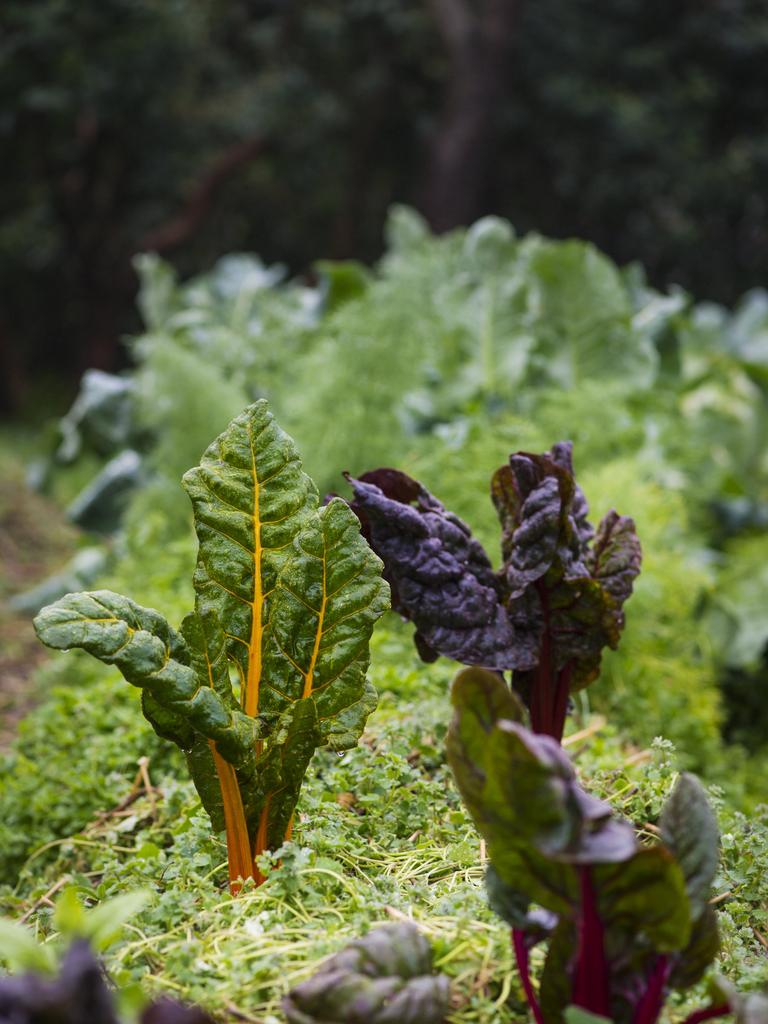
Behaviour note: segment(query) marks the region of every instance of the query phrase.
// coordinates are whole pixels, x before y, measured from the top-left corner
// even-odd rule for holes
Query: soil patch
[[[33,676],[35,667],[45,658],[45,652],[35,635],[29,618],[13,614],[7,606],[7,600],[62,568],[73,554],[78,541],[78,531],[66,522],[60,509],[43,497],[30,491],[25,482],[23,466],[8,456],[0,455],[0,751],[6,749],[15,735],[18,722],[34,705],[36,698]]]

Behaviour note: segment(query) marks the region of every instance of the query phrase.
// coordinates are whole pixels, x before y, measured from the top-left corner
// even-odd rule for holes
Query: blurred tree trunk
[[[443,231],[473,221],[482,211],[482,197],[492,159],[499,105],[503,100],[517,17],[522,0],[430,0],[437,26],[445,45],[449,61],[449,73],[445,103],[429,159],[429,167],[421,206],[434,230]]]

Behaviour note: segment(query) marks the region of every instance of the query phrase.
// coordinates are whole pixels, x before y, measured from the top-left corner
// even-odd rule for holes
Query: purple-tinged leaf
[[[539,996],[542,1013],[547,1024],[552,1021],[562,1021],[565,1009],[572,1001],[573,974],[574,958],[578,949],[578,929],[576,920],[570,916],[565,916],[560,919],[547,945],[547,953],[540,979]]]
[[[578,864],[614,862],[631,857],[637,848],[634,833],[629,824],[611,817],[610,806],[585,794],[579,785],[569,759],[551,737],[531,733],[510,718],[515,706],[503,681],[492,673],[460,674],[451,687],[455,711],[447,739],[447,756],[463,799],[489,849],[490,858],[502,883],[554,913],[572,913],[579,900]]]
[[[393,596],[392,607],[416,625],[415,643],[422,659],[432,662],[439,655],[500,671],[513,670],[513,684],[528,706],[534,731],[562,739],[570,695],[598,677],[603,648],[617,646],[624,621],[622,606],[639,571],[641,552],[631,519],[609,512],[596,535],[588,521],[588,504],[573,475],[571,443],[561,442],[542,455],[517,452],[492,477],[491,496],[501,523],[503,567],[497,574],[468,527],[411,477],[394,469],[378,469],[350,481],[354,491],[352,506],[360,518],[364,534],[383,561]]]
[[[536,639],[539,655],[534,671],[516,673],[515,686],[525,695],[531,709],[534,729],[560,738],[569,693],[588,685],[598,674],[603,647],[616,647],[624,621],[621,605],[629,594],[640,563],[640,550],[632,521],[611,512],[602,522],[592,550],[589,546],[594,532],[587,520],[588,505],[573,476],[571,444],[561,442],[545,455],[517,454],[493,476],[492,495],[502,526],[503,577],[507,586],[508,614],[519,634],[528,633]]]
[[[54,977],[31,973],[0,979],[0,1022],[10,1024],[119,1024],[112,993],[101,965],[86,940],[78,939],[71,944],[62,961],[58,976]],[[169,999],[162,999],[146,1007],[140,1018],[141,1024],[213,1024],[213,1019],[198,1007],[187,1007]]]
[[[600,913],[612,935],[612,948],[616,954],[621,943],[629,952],[644,940],[657,953],[674,953],[685,949],[691,934],[690,906],[685,890],[685,882],[682,871],[672,855],[660,845],[639,850],[632,858],[621,863],[597,865],[593,869]]]
[[[703,911],[693,925],[688,945],[674,959],[670,980],[670,987],[681,990],[687,989],[699,982],[717,955],[720,945],[720,939],[716,912],[710,905],[706,905]]]
[[[518,453],[510,456],[509,464],[498,470],[492,480],[491,492],[502,526],[502,552],[509,600],[520,598],[526,588],[547,574],[557,558],[564,572],[569,577],[587,576],[587,569],[583,562],[590,531],[585,518],[587,507],[581,491],[574,509],[577,490],[571,466],[571,445],[562,442],[545,455]]]
[[[59,975],[53,979],[32,974],[0,979],[0,1020],[20,1024],[119,1024],[102,968],[85,940],[77,940],[71,945],[62,962]]]
[[[717,869],[719,856],[719,832],[716,819],[700,782],[692,774],[684,773],[679,777],[671,794],[663,807],[660,822],[662,840],[675,856],[683,871],[693,916],[697,918],[706,905]]]
[[[633,518],[626,516],[621,516],[612,509],[605,516],[599,526],[587,558],[588,565],[593,578],[599,581],[617,603],[618,609],[627,600],[632,591],[634,580],[639,573],[642,559],[642,553]]]
[[[290,1024],[442,1024],[448,1009],[449,997],[448,980],[444,975],[432,975],[432,953],[427,941],[414,925],[404,922],[375,929],[328,960],[313,977],[294,988],[283,1001],[283,1009]]]
[[[418,483],[392,469],[366,475],[379,480],[379,484],[349,477],[355,495],[353,506],[369,536],[372,547],[383,560],[393,592],[393,607],[416,624],[420,654],[441,654],[464,663],[500,670],[532,667],[536,663],[537,641],[527,633],[517,634],[502,603],[499,582],[481,545],[472,536],[469,528]]]
[[[513,928],[524,933],[526,943],[530,948],[550,935],[558,923],[557,915],[540,908],[530,909],[530,900],[527,895],[508,885],[501,879],[493,864],[489,863],[485,876],[486,893],[490,907],[498,916]]]

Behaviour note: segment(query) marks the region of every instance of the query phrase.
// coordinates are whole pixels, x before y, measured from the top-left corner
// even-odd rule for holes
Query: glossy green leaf
[[[108,590],[68,595],[40,612],[34,621],[36,632],[42,642],[56,649],[82,648],[107,664],[116,666],[131,685],[147,689],[156,702],[176,714],[183,716],[195,730],[217,742],[222,756],[235,763],[250,757],[256,735],[255,723],[225,702],[191,667],[189,650],[183,638],[173,630],[158,612],[141,607],[129,599]]]
[[[278,428],[263,401],[248,407],[205,452],[199,465],[183,479],[193,505],[199,550],[195,575],[196,605],[177,632],[156,612],[110,592],[72,594],[41,612],[35,624],[42,641],[60,649],[81,647],[108,664],[116,665],[130,683],[143,689],[143,711],[157,733],[183,747],[199,795],[216,829],[226,828],[231,889],[236,893],[243,877],[259,877],[254,864],[262,852],[279,847],[289,835],[302,781],[312,754],[320,744],[342,751],[356,745],[377,698],[367,678],[370,638],[375,621],[389,606],[389,588],[381,578],[382,564],[361,535],[358,518],[340,498],[319,509],[316,489],[302,468],[294,442]],[[232,691],[232,666],[240,679],[239,693]]]
[[[210,742],[200,734],[195,734],[191,748],[185,750],[185,757],[188,769],[203,807],[208,815],[215,831],[220,832],[225,829],[225,821],[222,794]]]
[[[369,662],[368,646],[374,623],[389,606],[389,589],[381,577],[382,563],[362,538],[357,518],[342,499],[335,499],[319,511],[297,537],[294,555],[283,564],[272,599],[270,619],[265,635],[264,675],[261,708],[268,715],[301,698],[311,698],[316,706],[322,742],[339,751],[355,745],[376,702],[375,691],[365,678]]]
[[[277,425],[263,400],[243,411],[203,454],[200,465],[184,474],[183,483],[193,504],[199,551],[194,583],[201,604],[214,609],[226,633],[228,654],[237,665],[241,680],[240,702],[247,715],[255,716],[260,712],[265,640],[270,610],[269,603],[282,567],[294,553],[294,541],[318,508],[318,497],[312,481],[302,470],[299,455],[294,443]]]
[[[228,656],[239,669],[242,707],[264,724],[254,765],[238,764],[238,779],[250,835],[258,850],[280,846],[290,824],[304,774],[313,750],[323,743],[341,751],[355,745],[377,700],[366,675],[369,661],[368,644],[375,621],[388,606],[388,588],[381,578],[381,563],[361,537],[357,518],[340,499],[318,509],[315,488],[302,469],[294,443],[276,425],[264,402],[257,403],[238,417],[206,452],[198,468],[187,473],[183,481],[192,501],[200,547],[195,577],[199,617],[186,623],[184,633],[191,651],[204,659],[198,671],[207,671],[214,691],[225,694],[228,687]]]
[[[311,699],[305,698],[294,703],[280,716],[263,755],[257,760],[255,776],[240,785],[250,835],[256,839],[257,850],[278,848],[286,838],[305,774],[311,758],[320,741],[316,706]]]
[[[254,742],[254,724],[245,715],[226,706],[220,696],[209,687],[202,684],[195,670],[188,665],[189,652],[182,638],[170,628],[161,614],[151,608],[144,608],[125,597],[107,590],[80,594],[69,594],[42,610],[35,619],[35,629],[42,642],[61,651],[80,646],[106,665],[116,665],[131,685],[146,688],[162,706],[185,717],[192,727],[218,743],[222,756],[234,762],[248,756]]]

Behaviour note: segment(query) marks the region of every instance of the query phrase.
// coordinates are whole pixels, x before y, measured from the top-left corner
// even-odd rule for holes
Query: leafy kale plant
[[[432,974],[432,952],[429,944],[417,927],[408,921],[376,928],[329,959],[313,977],[294,988],[282,1003],[289,1024],[413,1024],[442,1024],[449,1007],[449,985],[446,976]]]
[[[263,879],[256,862],[262,852],[278,848],[289,835],[302,781],[314,749],[323,744],[340,751],[355,745],[376,702],[375,690],[365,677],[369,661],[368,643],[375,621],[388,606],[387,584],[381,579],[381,563],[360,535],[358,520],[341,499],[320,508],[314,484],[304,472],[294,443],[277,425],[262,400],[237,417],[204,454],[200,465],[186,474],[183,482],[193,504],[199,551],[194,577],[196,607],[175,631],[160,614],[110,591],[70,594],[40,612],[34,624],[41,641],[56,649],[80,648],[119,668],[129,683],[142,688],[142,709],[156,732],[185,750],[194,783],[216,829],[226,828],[231,887],[236,891],[242,878]]]
[[[514,950],[524,990],[537,1024],[559,1024],[570,1006],[625,1024],[655,1024],[670,991],[689,988],[700,980],[719,949],[716,915],[708,900],[718,861],[719,838],[716,823],[701,786],[693,776],[681,775],[661,815],[661,842],[641,847],[630,824],[613,816],[609,805],[587,794],[578,783],[569,759],[550,736],[533,734],[521,725],[522,707],[496,674],[480,669],[465,669],[457,675],[452,694],[455,713],[448,737],[448,758],[464,801],[488,847],[490,862],[487,881],[491,905],[511,926]],[[540,942],[548,948],[537,993],[530,975],[529,951]],[[730,1001],[725,998],[703,1013],[714,1017],[729,1012]]]
[[[514,687],[527,703],[533,730],[561,740],[570,694],[583,688],[597,677],[604,646],[616,647],[624,622],[623,607],[640,567],[641,551],[632,520],[609,511],[595,532],[589,523],[587,502],[573,476],[571,444],[563,442],[541,456],[519,452],[494,474],[490,491],[501,523],[503,566],[498,573],[468,527],[416,481],[396,469],[378,469],[350,481],[354,492],[353,505],[373,548],[383,560],[392,591],[393,607],[416,625],[415,643],[426,662],[443,655],[467,664],[513,673]]]

